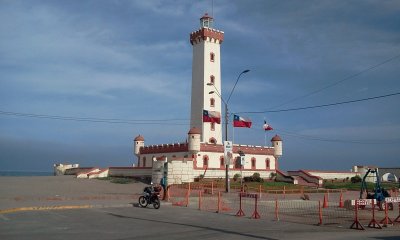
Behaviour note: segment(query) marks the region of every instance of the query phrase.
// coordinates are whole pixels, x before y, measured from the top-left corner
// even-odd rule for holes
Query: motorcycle
[[[160,202],[159,198],[161,189],[159,188],[161,187],[154,187],[151,185],[152,186],[145,187],[143,191],[143,195],[139,197],[139,205],[142,207],[147,207],[147,205],[152,204],[155,209],[159,209],[160,207]]]

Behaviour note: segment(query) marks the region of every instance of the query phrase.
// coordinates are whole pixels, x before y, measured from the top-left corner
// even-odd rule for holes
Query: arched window
[[[211,122],[210,127],[211,131],[215,131],[215,123],[213,122]]]
[[[210,54],[210,61],[213,62],[215,61],[215,55],[212,51]]]
[[[209,141],[210,143],[215,144],[217,143],[216,139],[214,138],[210,138]]]
[[[146,157],[143,157],[143,167],[147,166],[146,165]]]
[[[256,159],[253,157],[251,160],[251,167],[252,169],[256,169]]]
[[[206,155],[204,156],[203,157],[203,168],[207,168],[208,166],[209,159],[207,155]]]
[[[270,160],[268,157],[266,160],[266,169],[270,169]]]
[[[213,84],[215,83],[215,78],[212,74],[210,77],[210,83]]]
[[[224,168],[225,163],[224,158],[222,155],[220,158],[220,168]]]
[[[215,100],[216,99],[212,98],[210,100],[210,107],[215,107]]]

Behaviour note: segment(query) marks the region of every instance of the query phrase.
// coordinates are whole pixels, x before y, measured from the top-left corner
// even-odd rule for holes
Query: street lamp
[[[216,93],[220,98],[224,104],[225,116],[225,141],[228,141],[228,122],[229,118],[228,105],[230,99],[241,76],[242,74],[247,73],[251,70],[246,69],[239,74],[235,83],[231,91],[227,100],[226,102],[213,83],[207,83],[207,85],[212,86],[210,85],[214,86],[215,90],[216,91],[210,91],[209,94],[211,94]],[[227,161],[225,161],[225,165],[226,169],[225,174],[225,178],[226,192],[230,192],[229,172],[229,165]]]

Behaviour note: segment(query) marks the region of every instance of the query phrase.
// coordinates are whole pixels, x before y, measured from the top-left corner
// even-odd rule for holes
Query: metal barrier
[[[283,221],[307,224],[340,227],[364,230],[364,226],[371,228],[381,229],[385,226],[393,225],[400,222],[400,197],[396,197],[386,198],[384,211],[379,211],[375,201],[363,199],[357,199],[358,192],[354,192],[342,190],[330,191],[299,189],[299,191],[287,191],[287,189],[277,190],[266,190],[261,188],[247,189],[247,192],[233,191],[225,194],[223,185],[214,184],[213,182],[205,184],[197,184],[171,185],[168,189],[169,200],[173,205],[194,208],[203,211],[215,212],[240,217],[247,217],[255,219],[267,219],[277,221]],[[393,204],[393,210],[388,209],[389,202]],[[382,219],[380,222],[376,219]]]

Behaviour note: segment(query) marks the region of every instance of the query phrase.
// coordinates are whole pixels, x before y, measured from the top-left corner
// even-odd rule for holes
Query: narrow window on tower
[[[270,160],[268,157],[266,160],[266,168],[269,169],[270,167]]]
[[[215,107],[215,100],[216,99],[212,98],[210,100],[210,107]]]
[[[146,157],[143,157],[143,167],[146,167]]]
[[[215,78],[212,74],[210,77],[210,82],[213,86],[215,83]]]
[[[215,131],[215,123],[213,122],[211,122],[210,127],[211,131]]]
[[[215,55],[212,51],[210,54],[210,61],[213,62],[214,62],[215,58]]]

